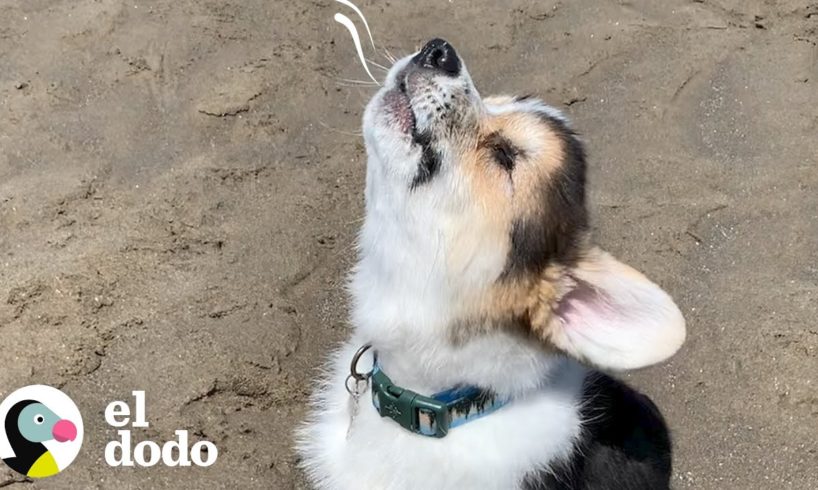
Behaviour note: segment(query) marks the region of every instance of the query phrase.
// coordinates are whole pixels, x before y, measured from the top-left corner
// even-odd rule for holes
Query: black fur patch
[[[581,411],[581,418],[585,421],[579,441],[570,460],[546,470],[535,470],[527,475],[522,486],[522,490],[641,490],[646,489],[657,490],[668,489],[672,466],[670,434],[659,410],[649,398],[607,375],[597,374],[587,379],[584,392],[586,399]]]
[[[563,162],[559,169],[550,175],[540,185],[540,193],[544,202],[541,212],[513,223],[511,233],[512,247],[503,277],[512,277],[527,273],[539,273],[550,263],[555,262],[565,265],[570,265],[576,262],[579,249],[579,243],[589,226],[587,209],[585,203],[586,164],[584,148],[574,132],[562,121],[544,114],[539,114],[557,135],[561,141],[564,151]]]
[[[415,132],[413,135],[413,141],[421,147],[422,154],[417,171],[409,187],[413,189],[428,182],[439,172],[441,163],[441,154],[433,147],[431,134],[427,133],[419,133]]]

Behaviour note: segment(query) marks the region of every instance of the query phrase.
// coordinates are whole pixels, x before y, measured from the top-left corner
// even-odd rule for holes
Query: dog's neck
[[[472,289],[468,275],[453,277],[443,274],[441,250],[427,236],[420,240],[406,234],[406,226],[393,226],[389,220],[380,220],[376,224],[369,213],[361,234],[361,258],[352,275],[351,288],[353,303],[352,316],[358,342],[372,342],[383,370],[398,384],[421,393],[429,394],[461,384],[475,385],[502,395],[515,397],[543,386],[567,366],[577,366],[574,362],[554,353],[546,352],[542,345],[510,329],[490,328],[465,338],[456,339],[453,334],[459,315],[456,306],[471,301],[464,292]]]

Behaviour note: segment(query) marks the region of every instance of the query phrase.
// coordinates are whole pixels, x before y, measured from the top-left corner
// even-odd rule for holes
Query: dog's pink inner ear
[[[570,354],[603,368],[619,370],[639,368],[665,360],[679,349],[685,338],[685,327],[683,317],[671,298],[660,288],[634,269],[617,261],[605,252],[595,250],[592,254],[569,273],[575,285],[556,305],[550,331],[555,345]]]
[[[568,323],[581,324],[583,321],[592,317],[598,317],[601,319],[608,315],[612,320],[615,314],[611,309],[613,305],[609,299],[605,297],[603,293],[595,289],[589,284],[583,281],[574,278],[576,285],[569,293],[565,295],[559,303],[555,312],[564,321]]]

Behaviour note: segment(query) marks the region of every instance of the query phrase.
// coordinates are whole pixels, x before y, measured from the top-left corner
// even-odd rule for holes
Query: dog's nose
[[[418,66],[441,71],[449,75],[454,76],[459,73],[461,64],[456,52],[454,48],[446,41],[442,39],[436,38],[428,42],[413,59],[413,63]]]

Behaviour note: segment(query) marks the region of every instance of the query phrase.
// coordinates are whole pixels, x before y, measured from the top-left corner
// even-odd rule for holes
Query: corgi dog
[[[659,410],[648,398],[602,372],[640,368],[666,360],[680,348],[685,338],[685,320],[671,298],[656,284],[591,243],[585,195],[586,161],[583,146],[563,114],[533,97],[481,97],[460,57],[448,42],[434,38],[418,52],[396,62],[364,112],[363,125],[367,153],[365,217],[359,239],[359,259],[350,280],[354,334],[332,357],[312,403],[312,413],[296,435],[300,463],[312,485],[321,489],[668,489],[671,470],[671,445],[668,430]]]

